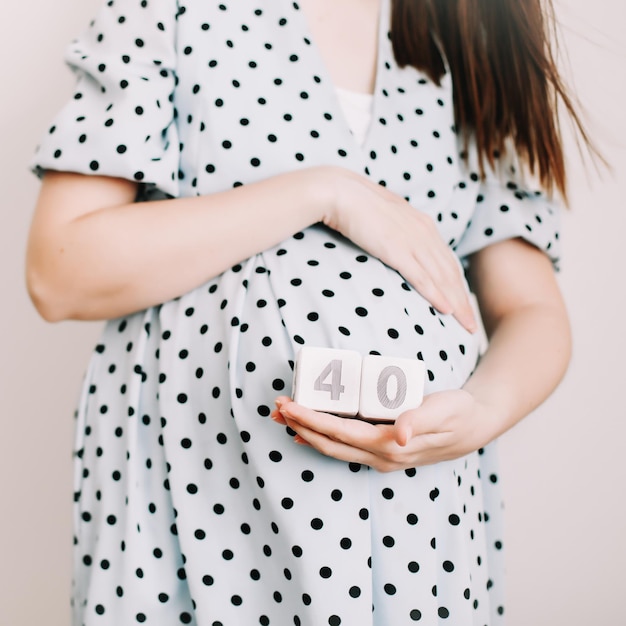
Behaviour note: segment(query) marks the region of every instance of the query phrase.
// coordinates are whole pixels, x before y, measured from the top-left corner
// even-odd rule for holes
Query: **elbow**
[[[64,321],[92,321],[108,319],[125,313],[126,309],[119,310],[115,307],[116,303],[115,299],[116,291],[102,292],[94,292],[92,281],[87,280],[83,274],[75,269],[67,271],[62,268],[36,263],[27,262],[25,278],[27,291],[31,301],[38,314],[46,321],[52,323]]]
[[[64,303],[66,297],[63,278],[60,274],[60,264],[52,252],[51,237],[42,237],[42,233],[32,226],[27,246],[25,262],[25,285],[32,304],[39,315],[47,322],[57,322],[70,319]]]
[[[28,263],[26,270],[26,286],[29,297],[39,315],[46,321],[53,323],[71,319],[70,313],[59,288],[53,284],[53,280],[48,273],[37,267],[32,263]]]

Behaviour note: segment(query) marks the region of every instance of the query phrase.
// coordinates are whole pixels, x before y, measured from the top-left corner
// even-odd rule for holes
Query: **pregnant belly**
[[[303,346],[325,347],[354,350],[364,355],[374,354],[423,360],[427,371],[425,393],[457,388],[463,385],[475,367],[479,352],[479,338],[467,332],[453,317],[441,315],[395,271],[330,229],[316,225],[224,273],[211,282],[160,308],[159,323],[169,338],[160,344],[161,368],[174,369],[179,380],[195,379],[195,371],[228,372],[230,391],[242,396],[244,389],[250,390],[252,379],[258,379],[259,395],[270,396],[291,391],[291,366],[298,350]],[[205,376],[200,379],[196,394],[205,397],[212,392]]]
[[[276,246],[247,260],[204,285],[159,307],[151,328],[151,337],[158,333],[157,367],[160,373],[159,396],[162,404],[179,409],[181,395],[187,400],[183,406],[192,414],[221,415],[232,410],[239,420],[269,415],[275,396],[291,392],[292,368],[296,353],[303,346],[324,347],[357,351],[363,356],[371,353],[422,360],[427,373],[424,390],[425,394],[461,387],[473,371],[479,355],[479,338],[469,333],[451,316],[441,315],[395,271],[333,231],[321,226],[313,226]],[[152,366],[142,359],[141,366],[147,372]],[[149,351],[144,356],[149,361],[156,352]]]
[[[373,353],[424,360],[428,374],[426,392],[460,387],[471,373],[478,358],[478,337],[470,334],[452,317],[441,315],[395,271],[330,229],[316,225],[260,255],[264,267],[268,270],[267,275],[254,273],[249,281],[249,299],[257,305],[254,294],[258,283],[270,283],[274,305],[278,311],[294,352],[302,345],[319,346],[355,350],[363,354]]]

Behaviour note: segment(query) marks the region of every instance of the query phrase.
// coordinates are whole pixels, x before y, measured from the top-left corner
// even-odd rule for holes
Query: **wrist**
[[[317,212],[317,221],[323,223],[330,228],[337,230],[337,227],[340,222],[339,215],[341,209],[340,194],[341,187],[340,183],[340,179],[345,171],[341,168],[334,166],[321,166],[309,170],[311,174],[309,188],[310,196],[315,204]]]
[[[518,420],[514,418],[514,412],[505,389],[496,389],[491,385],[487,386],[486,388],[479,384],[473,383],[471,378],[462,389],[472,396],[478,412],[481,417],[481,437],[485,440],[485,444],[495,439],[504,433]]]

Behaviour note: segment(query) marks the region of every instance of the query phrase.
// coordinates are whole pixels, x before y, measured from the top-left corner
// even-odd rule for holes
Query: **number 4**
[[[294,372],[293,397],[295,401],[309,408],[324,412],[328,412],[344,416],[355,416],[359,408],[359,392],[360,388],[362,359],[361,354],[355,351],[323,348],[306,346],[300,349],[296,357]]]
[[[314,389],[317,391],[329,391],[331,395],[331,400],[339,402],[341,394],[345,392],[345,386],[341,384],[342,368],[342,361],[338,359],[332,359],[326,366],[318,377],[314,382]],[[331,384],[323,382],[329,377],[327,376],[332,375]]]

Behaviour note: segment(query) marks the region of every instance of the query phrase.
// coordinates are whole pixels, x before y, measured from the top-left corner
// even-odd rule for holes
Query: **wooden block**
[[[361,387],[359,405],[359,417],[369,421],[376,421],[393,422],[402,412],[419,406],[423,399],[425,376],[425,368],[424,363],[416,359],[397,358],[373,355],[368,355],[363,358],[361,376]]]
[[[303,347],[297,355],[294,371],[293,396],[294,401],[309,408],[342,416],[354,416],[358,413],[362,355],[355,351],[313,347]]]

